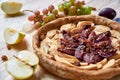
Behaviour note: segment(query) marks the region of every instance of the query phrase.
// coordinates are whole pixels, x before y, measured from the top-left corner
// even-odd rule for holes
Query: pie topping
[[[100,35],[96,35],[96,33],[92,30],[95,28],[90,25],[87,24],[83,26],[78,26],[78,28],[79,32],[72,34],[73,33],[70,29],[70,31],[62,30],[63,39],[62,37],[60,40],[61,47],[57,49],[59,50],[57,51],[61,51],[60,52],[75,56],[75,57],[81,61],[89,63],[95,63],[100,61],[105,58],[111,57],[112,56],[116,53],[117,49],[114,49],[111,45],[111,41],[110,36],[111,38],[111,32],[109,31],[104,32],[99,34]]]

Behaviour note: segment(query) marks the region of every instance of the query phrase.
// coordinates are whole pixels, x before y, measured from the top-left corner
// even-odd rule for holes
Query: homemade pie
[[[92,15],[84,15],[82,16],[70,16],[62,18],[57,19],[48,23],[43,26],[37,31],[33,37],[33,46],[35,53],[39,56],[40,62],[40,64],[44,67],[50,72],[56,75],[66,79],[79,80],[104,80],[109,79],[116,75],[120,74],[120,24],[111,20],[107,19],[103,17]]]

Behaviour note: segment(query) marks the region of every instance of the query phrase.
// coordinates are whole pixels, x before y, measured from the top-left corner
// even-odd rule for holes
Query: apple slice
[[[27,63],[22,62],[18,59],[13,57],[14,58],[9,59],[6,63],[6,68],[7,70],[14,78],[19,79],[26,79],[33,75],[34,70],[33,69],[31,66],[26,64]]]
[[[18,2],[4,2],[2,3],[1,4],[1,9],[7,14],[15,14],[19,12],[20,12],[20,10],[22,7],[22,3]]]
[[[17,54],[19,55],[9,59],[6,63],[6,68],[9,73],[16,79],[26,79],[32,76],[35,70],[37,65],[39,62],[39,60],[37,56],[33,53],[27,50],[22,50],[24,51],[21,51]]]
[[[11,44],[16,44],[20,42],[21,42],[21,41],[25,36],[26,35],[22,33],[17,31],[14,29],[10,28],[6,28],[4,31],[4,38],[6,42],[6,43]]]
[[[32,66],[34,66],[38,64],[39,62],[39,60],[37,56],[33,53],[27,50],[22,50],[24,51],[20,51],[18,54],[18,58],[22,61]]]

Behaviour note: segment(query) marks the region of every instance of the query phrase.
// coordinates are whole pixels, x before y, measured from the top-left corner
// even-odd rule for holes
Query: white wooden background
[[[6,27],[11,27],[16,29],[17,30],[21,31],[22,28],[24,23],[30,22],[27,19],[27,17],[32,13],[27,12],[22,15],[15,17],[10,17],[6,16],[0,9],[0,57],[3,55],[3,54],[8,56],[9,57],[13,56],[11,55],[16,55],[18,51],[25,49],[32,50],[31,43],[32,33],[27,33],[24,41],[16,46],[12,46],[12,49],[11,50],[7,50],[6,45],[3,38],[3,29]],[[97,15],[100,10],[105,7],[110,7],[116,10],[117,14],[116,18],[117,17],[120,17],[120,0],[85,0],[87,6],[88,5],[98,8],[97,9],[97,11],[93,12],[92,13],[92,14],[96,14]],[[23,4],[22,10],[42,10],[43,8],[47,8],[48,5],[53,4],[54,4],[56,7],[58,3],[62,2],[62,0],[15,0],[23,3]],[[53,75],[52,75],[46,71],[40,66],[38,66],[34,75],[29,79],[27,80],[64,80],[62,79],[61,79]],[[7,72],[5,69],[4,63],[2,62],[1,57],[0,59],[0,80],[14,80]],[[120,77],[118,76],[112,79],[110,80],[120,80]],[[0,4],[3,1],[7,1],[5,0],[0,0],[1,1]],[[21,44],[25,46],[23,47],[21,47]],[[10,0],[12,1],[14,0]]]

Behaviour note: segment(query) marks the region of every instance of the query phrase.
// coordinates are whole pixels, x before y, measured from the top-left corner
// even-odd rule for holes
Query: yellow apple
[[[22,3],[18,2],[13,2],[15,1],[10,2],[6,1],[8,2],[2,2],[1,4],[1,8],[3,11],[4,12],[7,14],[15,14],[19,12],[20,12],[20,11],[22,7]]]

